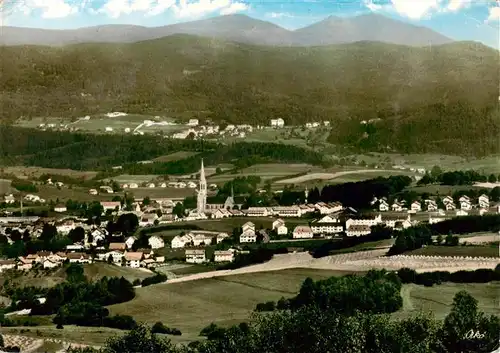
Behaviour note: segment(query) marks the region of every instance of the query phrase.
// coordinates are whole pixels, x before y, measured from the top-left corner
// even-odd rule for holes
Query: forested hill
[[[498,119],[490,114],[497,109],[499,75],[498,52],[479,43],[465,42],[420,48],[370,42],[307,48],[284,48],[262,47],[220,41],[185,35],[177,35],[159,39],[129,44],[84,44],[55,48],[31,46],[2,47],[0,86],[2,98],[2,119],[12,121],[22,116],[76,116],[117,111],[186,117],[185,112],[192,112],[192,116],[208,116],[216,121],[241,122],[254,124],[269,123],[269,119],[283,117],[288,125],[326,119],[335,122],[338,130],[343,131],[364,120],[382,118],[372,139],[366,142],[367,131],[346,136],[333,135],[331,141],[351,144],[359,148],[382,149],[403,149],[417,152],[424,147],[436,151],[482,154],[497,151],[493,140],[498,137]],[[401,138],[398,145],[387,136]]]
[[[124,135],[99,135],[44,131],[4,126],[0,126],[0,165],[22,165],[52,168],[67,168],[77,170],[95,170],[109,173],[114,166],[122,166],[121,172],[133,174],[166,174],[181,175],[199,172],[201,158],[203,158],[206,166],[229,163],[241,168],[260,163],[305,163],[315,165],[323,165],[327,160],[321,153],[294,146],[276,143],[255,143],[239,142],[227,145],[199,140],[172,140],[153,135],[136,136]],[[200,152],[197,155],[180,160],[143,164],[138,162],[180,151]]]

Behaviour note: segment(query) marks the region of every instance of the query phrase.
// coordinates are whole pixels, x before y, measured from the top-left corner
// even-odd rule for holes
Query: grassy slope
[[[97,280],[105,276],[110,277],[124,277],[130,281],[132,281],[137,278],[141,279],[152,276],[152,274],[142,270],[125,267],[120,267],[103,263],[95,263],[93,264],[84,265],[84,272],[87,277],[92,280]],[[64,281],[66,277],[65,271],[62,267],[52,272],[40,272],[36,274],[31,272],[15,278],[9,277],[16,283],[22,286],[30,286],[51,287]],[[0,282],[3,282],[7,277],[4,272],[0,278]]]
[[[344,273],[335,271],[308,269],[292,269],[281,271],[237,275],[155,286],[137,290],[138,296],[131,302],[109,307],[112,313],[129,314],[142,321],[153,323],[161,319],[170,326],[179,328],[184,334],[178,340],[185,341],[195,339],[200,330],[212,321],[222,325],[230,325],[245,321],[257,303],[292,296],[296,293],[305,278],[310,277],[317,280]],[[447,284],[430,288],[418,287],[413,285],[405,286],[402,294],[405,300],[403,310],[393,315],[397,317],[404,317],[418,310],[433,310],[439,318],[443,318],[449,311],[453,296],[459,289],[466,289],[479,300],[480,309],[490,313],[495,313],[495,294],[500,288],[500,283],[471,285]]]
[[[499,257],[498,245],[488,245],[482,246],[476,245],[478,246],[454,246],[450,247],[446,246],[427,246],[404,254],[407,255],[415,255],[438,256],[463,256],[486,257]]]
[[[443,104],[445,110],[459,102],[481,110],[498,100],[498,75],[497,52],[487,47],[473,43],[456,43],[427,49],[368,42],[313,48],[273,48],[244,45],[181,35],[132,44],[88,44],[54,48],[30,46],[3,48],[1,68],[5,74],[0,79],[4,104],[4,116],[16,120],[19,116],[80,115],[117,110],[149,114],[167,113],[171,116],[182,116],[189,110],[191,117],[208,111],[215,120],[227,119],[235,122],[268,123],[270,118],[286,116],[288,124],[314,120],[333,120],[334,131],[342,132],[360,121],[382,116],[385,120],[373,136],[383,143],[392,142],[387,138],[396,136],[410,140],[415,149],[433,146],[438,150],[458,139],[464,144],[474,144],[480,133],[483,141],[497,136],[498,124],[488,122],[487,111],[478,111],[463,118],[438,112],[439,121],[428,121],[429,117],[418,109],[434,104]],[[198,71],[186,76],[184,70]],[[362,135],[352,135],[356,141]]]

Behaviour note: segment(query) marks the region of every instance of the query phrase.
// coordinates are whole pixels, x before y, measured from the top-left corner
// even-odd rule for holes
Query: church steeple
[[[201,183],[202,182],[206,182],[204,167],[204,163],[202,158],[201,160],[201,164],[200,177],[200,185]]]
[[[206,208],[207,196],[207,185],[205,175],[203,159],[201,161],[200,177],[199,182],[199,188],[197,198],[197,214],[201,214],[205,213]]]

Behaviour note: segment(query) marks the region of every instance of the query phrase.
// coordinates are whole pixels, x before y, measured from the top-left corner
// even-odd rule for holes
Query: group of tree
[[[430,245],[433,243],[432,236],[437,235],[462,234],[478,232],[496,232],[500,231],[500,215],[484,215],[482,216],[473,216],[457,217],[429,225],[420,225],[412,227],[399,231],[394,231],[392,236],[396,238],[394,245],[389,250],[388,255],[394,255],[403,253],[407,251],[418,249],[425,245]]]
[[[437,183],[444,185],[473,185],[474,183],[485,182],[496,183],[498,179],[498,176],[494,174],[485,175],[473,170],[461,171],[456,171],[442,172],[439,167],[434,167],[431,171],[426,173],[417,183],[417,185],[426,185],[430,184]]]

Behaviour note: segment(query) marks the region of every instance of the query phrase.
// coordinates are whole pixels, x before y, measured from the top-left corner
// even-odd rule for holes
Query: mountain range
[[[314,121],[330,121],[332,127],[330,141],[337,145],[348,145],[367,150],[413,152],[436,152],[483,155],[500,151],[500,111],[498,107],[498,84],[500,77],[497,51],[476,42],[456,42],[435,46],[415,47],[369,41],[325,46],[306,47],[260,46],[182,34],[132,43],[89,43],[62,47],[36,46],[3,46],[0,67],[1,121],[13,122],[21,117],[79,117],[116,111],[152,115],[160,115],[183,120],[195,117],[222,123],[244,123],[269,125],[269,119],[284,118],[286,125],[299,125]]]
[[[106,25],[76,29],[58,30],[4,26],[0,34],[0,45],[40,45],[57,46],[82,43],[129,43],[160,38],[177,34],[187,34],[257,45],[278,46],[314,46],[350,43],[362,41],[374,41],[413,46],[439,45],[452,42],[453,40],[428,28],[413,25],[376,14],[370,14],[347,18],[336,17],[332,16],[306,27],[291,31],[269,22],[259,20],[243,15],[236,14],[222,16],[201,20],[158,27],[147,27],[131,25]]]

